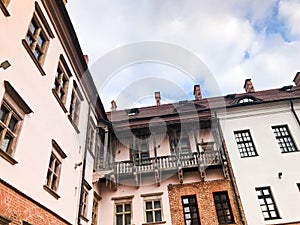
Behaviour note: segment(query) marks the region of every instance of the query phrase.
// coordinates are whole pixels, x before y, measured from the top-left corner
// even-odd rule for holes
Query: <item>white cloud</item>
[[[223,94],[241,92],[245,78],[251,78],[257,90],[277,87],[291,83],[293,77],[300,66],[298,60],[300,56],[300,27],[298,23],[300,19],[300,2],[296,0],[231,0],[225,1],[213,0],[209,1],[201,0],[192,0],[188,1],[176,0],[155,1],[151,0],[132,1],[128,0],[114,0],[110,1],[100,0],[87,0],[83,3],[77,0],[71,0],[67,6],[85,54],[89,55],[91,63],[117,47],[135,42],[151,40],[168,42],[185,48],[197,55],[208,67],[217,81]],[[106,110],[110,110],[110,101],[118,96],[120,85],[124,87],[139,79],[153,76],[164,77],[170,80],[176,75],[176,81],[190,97],[194,82],[186,80],[186,75],[181,72],[161,67],[156,65],[152,68],[148,65],[141,66],[135,65],[136,68],[130,68],[115,74],[114,82],[101,95]],[[149,86],[154,98],[154,93],[159,86],[162,96],[173,91],[168,87],[162,87],[154,82],[146,84]],[[139,96],[140,100],[148,96]]]

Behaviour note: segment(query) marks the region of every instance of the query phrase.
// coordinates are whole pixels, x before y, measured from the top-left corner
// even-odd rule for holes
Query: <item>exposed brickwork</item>
[[[201,225],[212,225],[219,224],[213,198],[213,192],[223,191],[227,191],[230,200],[230,204],[232,208],[235,224],[240,225],[242,224],[238,211],[237,206],[229,180],[219,180],[215,181],[203,182],[198,182],[186,184],[178,185],[173,185],[173,187],[168,189],[170,208],[172,220],[172,225],[185,225],[184,220],[182,204],[181,200],[181,196],[192,195],[196,195],[197,200],[198,204],[199,215],[201,220]]]
[[[4,184],[0,181],[0,215],[12,221],[9,225],[22,225],[22,221],[25,221],[31,224],[38,225],[61,225],[70,224],[61,220],[53,214],[46,210],[42,208],[33,202],[23,196],[15,190]]]

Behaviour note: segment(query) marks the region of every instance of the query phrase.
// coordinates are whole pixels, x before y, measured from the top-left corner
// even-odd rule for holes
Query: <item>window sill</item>
[[[84,220],[85,222],[89,222],[89,221],[85,216],[81,215],[80,214],[80,218]]]
[[[45,190],[55,198],[58,199],[60,198],[60,196],[46,185],[43,185],[44,190]]]
[[[52,92],[54,96],[58,102],[65,114],[67,111],[67,110],[64,105],[64,104],[59,97],[56,92],[55,89],[52,89]]]
[[[10,16],[10,14],[7,9],[5,5],[4,5],[2,1],[0,1],[0,8],[5,16],[8,17]]]
[[[22,43],[28,53],[39,70],[42,76],[45,76],[46,74],[42,67],[38,61],[35,57],[33,53],[27,43],[25,39],[22,39]]]
[[[68,118],[75,130],[76,130],[77,134],[81,133],[80,132],[78,128],[73,122],[71,115],[68,115]]]
[[[159,222],[154,222],[142,223],[142,225],[151,225],[160,224],[164,224],[167,222],[165,221],[161,221]]]
[[[251,156],[244,156],[242,157],[241,155],[242,160],[244,158],[252,158],[260,156],[258,155],[253,155]]]
[[[0,150],[0,157],[1,157],[7,161],[11,164],[14,165],[18,163],[16,160],[7,153],[5,152],[1,149]]]
[[[291,153],[300,152],[300,150],[295,150],[295,151],[281,152],[283,154]]]

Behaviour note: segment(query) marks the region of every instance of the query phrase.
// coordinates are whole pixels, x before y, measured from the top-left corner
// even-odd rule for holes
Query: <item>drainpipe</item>
[[[233,189],[234,195],[237,205],[240,218],[241,221],[243,225],[245,225],[246,224],[243,218],[242,213],[241,207],[240,204],[238,197],[236,188],[234,184],[232,171],[231,170],[228,164],[228,159],[227,155],[225,151],[225,148],[223,140],[221,133],[221,129],[219,120],[217,116],[216,112],[214,112],[215,117],[217,120],[217,124],[218,134],[220,138],[222,146],[222,148],[224,152],[225,159],[227,163],[229,178],[230,176],[230,182]]]
[[[83,160],[82,171],[81,183],[80,190],[79,204],[78,213],[77,224],[80,225],[81,223],[80,224],[81,219],[80,219],[82,207],[83,193],[85,175],[86,167],[87,150],[88,142],[88,132],[90,120],[91,105],[91,101],[89,101],[88,115],[87,128],[86,132],[85,147]]]
[[[291,110],[294,116],[297,121],[299,126],[300,126],[300,121],[298,116],[295,111],[293,102],[294,101],[290,100]]]

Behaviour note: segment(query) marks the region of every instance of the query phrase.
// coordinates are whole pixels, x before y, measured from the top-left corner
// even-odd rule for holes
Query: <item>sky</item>
[[[169,103],[181,100],[193,99],[193,88],[195,84],[200,84],[203,97],[209,97],[244,92],[243,86],[246,78],[251,78],[256,91],[293,84],[293,78],[300,69],[300,0],[162,0],[108,0],[68,0],[67,7],[84,54],[89,55],[89,67],[106,111],[110,111],[111,101],[116,100],[118,109],[137,107],[148,105],[155,105],[154,92],[160,90],[162,103]],[[149,51],[152,55],[148,57]]]

